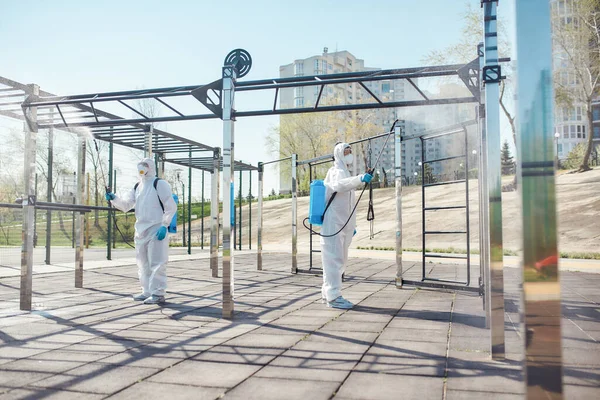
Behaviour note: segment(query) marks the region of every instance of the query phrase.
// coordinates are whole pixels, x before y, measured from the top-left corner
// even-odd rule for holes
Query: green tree
[[[587,145],[584,143],[579,143],[570,151],[565,159],[561,161],[562,166],[567,169],[577,169],[580,167],[587,150]]]
[[[508,141],[505,140],[502,147],[501,152],[501,163],[502,175],[511,175],[514,171],[514,160],[511,155],[509,146]]]
[[[569,2],[563,1],[553,3],[552,25],[553,31],[553,39],[556,56],[555,80],[555,90],[556,104],[567,110],[573,110],[574,103],[581,103],[585,107],[588,130],[585,151],[578,167],[580,173],[591,169],[589,165],[590,155],[593,149],[593,125],[592,102],[598,94],[598,86],[600,82],[600,0],[574,0]],[[571,111],[566,112],[572,115]]]

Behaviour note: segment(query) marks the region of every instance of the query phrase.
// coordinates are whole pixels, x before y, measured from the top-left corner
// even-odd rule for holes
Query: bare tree
[[[598,94],[597,89],[600,82],[600,0],[573,0],[559,2],[558,6],[553,7],[553,14],[552,23],[555,48],[559,49],[556,62],[558,68],[555,69],[555,95],[557,104],[571,109],[576,102],[584,104],[589,129],[587,133],[587,145],[578,173],[590,170],[589,161],[593,146],[593,117],[592,102]]]
[[[97,151],[94,143],[88,143],[86,147],[87,158],[91,164],[93,172],[92,178],[94,205],[99,206],[102,195],[104,191],[102,189],[108,180],[108,176],[102,176],[102,173],[108,173],[107,170],[108,167],[105,160],[102,155],[106,150],[108,146],[108,142],[96,141],[98,149]],[[99,211],[95,209],[94,216],[94,226],[99,228]]]

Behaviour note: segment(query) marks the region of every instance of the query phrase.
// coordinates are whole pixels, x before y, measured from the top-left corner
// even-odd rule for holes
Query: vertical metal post
[[[188,226],[187,234],[188,232],[188,246],[187,253],[191,255],[191,210],[192,195],[191,197],[192,189],[192,177],[191,158],[192,154],[190,150],[188,155],[189,159],[188,176],[188,208],[187,212],[188,220],[187,222]],[[184,223],[185,225],[185,220]]]
[[[252,230],[252,217],[251,219],[252,214],[251,210],[252,206],[252,170],[249,170],[249,188],[248,205],[249,209],[248,210],[249,217],[248,218],[248,246],[249,250],[251,250]]]
[[[500,76],[495,76],[494,69],[499,68],[498,58],[497,21],[497,1],[488,1],[483,3],[484,13],[484,54],[485,66],[483,72],[485,85],[486,99],[485,103],[488,167],[487,173],[489,206],[490,273],[491,291],[490,311],[491,351],[492,359],[497,360],[504,359],[505,353],[504,326],[504,297],[503,264],[502,213],[501,190],[501,175],[500,152],[501,147],[500,128],[499,93],[499,84]]]
[[[154,134],[153,125],[149,125],[147,136],[148,134],[147,141],[147,152],[146,157],[148,158],[152,158],[153,156],[153,138]]]
[[[21,255],[20,307],[21,310],[31,310],[32,304],[32,285],[33,243],[33,225],[35,210],[35,197],[34,176],[36,163],[37,125],[37,108],[34,107],[24,110],[26,120],[25,127],[24,181],[24,193],[26,197],[23,201],[22,248]],[[28,99],[35,100],[39,95],[39,86],[33,84],[28,87],[29,94]]]
[[[426,202],[425,193],[425,172],[426,150],[426,140],[420,137],[421,145],[421,183],[422,217],[422,276],[421,280],[424,280],[426,276],[426,223],[425,200]]]
[[[204,249],[204,221],[205,213],[204,215],[205,197],[205,187],[204,183],[205,177],[205,172],[206,171],[202,170],[201,185],[201,249]]]
[[[258,162],[258,202],[257,206],[258,210],[258,222],[257,245],[257,270],[262,270],[262,240],[263,218],[263,174],[264,166],[262,162]]]
[[[113,227],[112,244],[112,248],[116,250],[116,236],[117,238],[116,232],[117,224],[116,217],[116,213],[113,208]],[[113,193],[116,193],[117,189],[117,173],[116,168],[113,172],[113,179],[112,181],[114,186],[113,187]]]
[[[402,248],[402,167],[402,157],[401,128],[396,125],[394,135],[394,162],[395,166],[394,171],[395,195],[396,201],[396,239],[395,243],[396,261],[397,272],[396,277],[396,288],[402,288],[403,284]]]
[[[47,185],[47,202],[52,202],[53,184],[53,135],[54,131],[53,122],[53,116],[54,110],[52,107],[49,112],[51,124],[48,131],[48,149],[47,172],[48,176]],[[49,265],[51,261],[52,215],[52,211],[48,210],[46,214],[46,227],[45,264]]]
[[[239,210],[239,218],[238,237],[239,235],[238,242],[238,249],[242,251],[242,203],[243,199],[242,194],[242,186],[243,186],[242,182],[243,174],[241,169],[239,172],[239,183],[240,185],[238,198]]]
[[[34,212],[33,235],[34,238],[33,243],[33,247],[34,249],[37,245],[37,212],[38,211]],[[34,194],[37,200],[38,194],[38,175],[39,174],[35,173],[34,184]]]
[[[553,105],[551,27],[549,2],[544,0],[516,1],[517,84],[518,158],[520,175],[519,185],[522,199],[523,263],[523,321],[526,332],[524,366],[527,399],[563,399],[562,375],[560,282],[558,266],[555,183],[553,153]]]
[[[211,232],[210,239],[210,265],[212,273],[212,277],[218,277],[218,264],[219,232],[219,189],[220,181],[219,177],[220,163],[220,148],[215,148],[213,155],[213,170],[211,184],[211,224],[210,228]]]
[[[230,188],[233,184],[234,174],[234,102],[236,71],[234,65],[225,65],[223,69],[222,110],[223,130],[223,221],[223,272],[222,317],[229,319],[233,318],[234,310],[234,247],[231,241],[231,226],[228,222],[232,220],[231,209],[233,199],[230,196]]]
[[[291,272],[295,274],[298,272],[297,261],[297,154],[291,154],[291,176],[292,212],[292,267]]]
[[[75,214],[75,244],[76,248],[75,267],[75,288],[83,288],[83,271],[84,241],[83,215],[80,211]],[[80,134],[78,136],[78,157],[77,174],[76,205],[82,205],[85,201],[85,178],[86,138]]]
[[[112,260],[112,247],[111,245],[112,237],[114,233],[112,227],[113,223],[114,213],[112,209],[108,211],[107,220],[107,260]],[[113,167],[113,145],[112,140],[109,144],[108,165],[108,186],[110,190],[114,193],[115,190],[113,186],[113,173],[112,175]],[[113,128],[111,126],[111,133]]]
[[[85,249],[89,249],[90,234],[89,223],[89,216],[90,212],[86,213],[85,214]],[[91,194],[90,192],[91,188],[90,184],[91,182],[90,177],[90,173],[86,173],[86,205],[90,205]]]
[[[488,168],[487,147],[487,139],[485,113],[485,93],[483,83],[483,68],[485,64],[484,59],[483,42],[480,42],[477,48],[479,58],[480,72],[479,78],[481,91],[480,96],[480,103],[478,109],[479,146],[478,183],[479,207],[479,222],[480,270],[480,284],[484,285],[483,305],[486,315],[485,327],[489,329],[491,316],[490,311],[491,296],[490,283],[489,239],[489,203],[487,173]]]
[[[471,285],[470,284],[471,265],[470,242],[470,227],[469,204],[469,157],[468,134],[467,127],[463,127],[464,132],[465,158],[465,201],[466,223],[466,248],[467,252],[466,256],[467,262],[467,286]]]
[[[312,224],[309,223],[310,230],[309,233],[309,271],[312,270],[313,262],[313,241]],[[308,164],[309,174],[309,182],[312,183],[312,176],[313,178],[312,170],[312,166],[309,162]]]

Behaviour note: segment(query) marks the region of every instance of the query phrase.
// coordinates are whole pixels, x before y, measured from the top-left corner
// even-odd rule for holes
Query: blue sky
[[[70,94],[168,86],[203,84],[219,78],[224,57],[232,49],[241,47],[249,51],[253,58],[253,69],[245,79],[277,77],[280,65],[321,53],[323,48],[348,50],[371,66],[384,68],[417,66],[428,52],[448,46],[458,40],[461,27],[461,17],[468,4],[478,8],[480,0],[436,0],[422,1],[406,0],[344,1],[322,0],[286,1],[282,0],[232,1],[151,1],[145,0],[69,1],[30,1],[0,1],[0,75],[21,82],[39,84],[43,90],[60,94]],[[236,158],[256,164],[274,158],[264,150],[263,140],[268,130],[279,122],[277,117],[240,119],[236,126]],[[183,122],[159,126],[170,132],[214,146],[222,146],[221,125],[216,121]],[[510,14],[511,2],[500,2],[500,16]],[[276,186],[275,182],[265,181],[266,190]],[[273,172],[266,180],[276,180]]]

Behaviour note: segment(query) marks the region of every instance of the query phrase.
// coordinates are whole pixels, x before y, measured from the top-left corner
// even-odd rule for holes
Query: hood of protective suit
[[[156,170],[154,160],[150,158],[145,158],[141,160],[136,164],[136,171],[137,169],[137,164],[146,163],[148,164],[148,172],[147,174],[143,176],[139,176],[139,172],[138,175],[139,179],[143,182],[145,181],[152,180],[156,177]]]
[[[344,158],[344,152],[345,148],[350,148],[351,146],[349,144],[345,143],[340,143],[335,146],[333,156],[334,154],[334,166],[343,170],[348,171]]]

